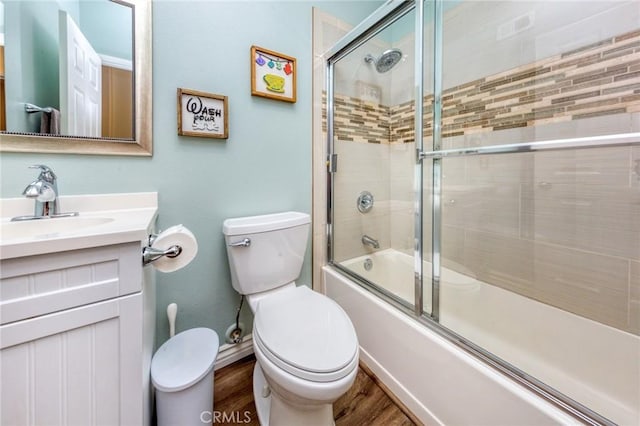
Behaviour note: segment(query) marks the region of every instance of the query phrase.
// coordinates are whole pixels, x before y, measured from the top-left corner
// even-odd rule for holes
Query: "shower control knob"
[[[362,213],[366,213],[370,211],[373,207],[374,203],[374,199],[372,194],[368,191],[364,191],[359,194],[357,201],[357,205],[358,211]]]

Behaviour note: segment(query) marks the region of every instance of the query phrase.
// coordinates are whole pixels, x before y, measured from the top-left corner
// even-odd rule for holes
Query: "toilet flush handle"
[[[250,247],[251,243],[251,241],[249,238],[245,238],[242,240],[238,241],[229,243],[228,245],[231,247]]]

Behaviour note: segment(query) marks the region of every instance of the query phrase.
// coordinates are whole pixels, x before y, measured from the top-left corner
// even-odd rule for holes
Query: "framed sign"
[[[251,46],[251,91],[252,95],[257,96],[294,103],[296,102],[296,59],[273,51],[255,46]]]
[[[226,139],[228,138],[228,102],[226,96],[212,94],[193,90],[178,88],[177,94],[178,118],[178,135]]]

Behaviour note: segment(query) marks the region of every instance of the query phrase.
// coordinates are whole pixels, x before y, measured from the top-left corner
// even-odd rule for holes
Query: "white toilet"
[[[353,325],[345,312],[337,303],[305,286],[296,287],[295,280],[300,274],[306,249],[310,227],[310,216],[296,211],[266,215],[224,220],[223,229],[226,241],[233,287],[240,293],[245,295],[254,314],[253,347],[257,361],[253,377],[254,395],[260,423],[264,426],[299,425],[334,425],[332,403],[350,388],[356,378],[358,363],[358,341]]]

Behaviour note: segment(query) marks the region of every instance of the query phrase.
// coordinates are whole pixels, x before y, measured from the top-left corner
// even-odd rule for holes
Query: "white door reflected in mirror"
[[[59,11],[60,51],[60,93],[61,133],[79,136],[101,137],[102,76],[101,69],[102,63],[101,58],[76,24],[66,11]]]

